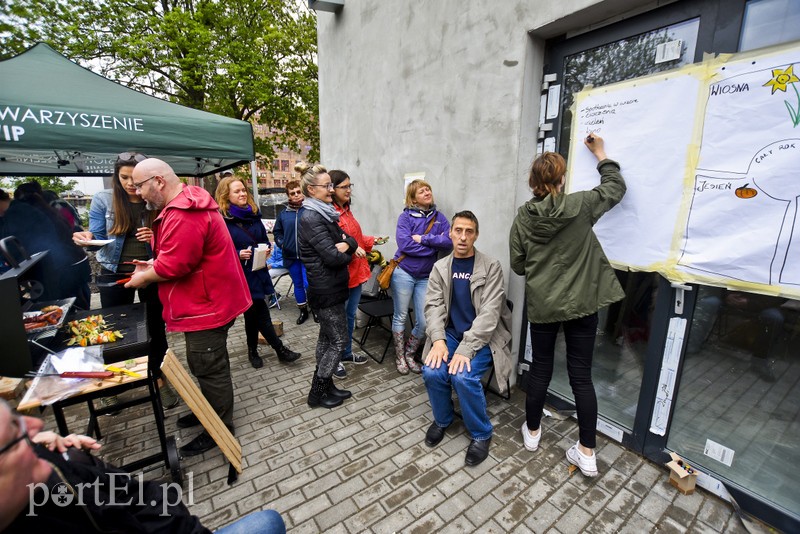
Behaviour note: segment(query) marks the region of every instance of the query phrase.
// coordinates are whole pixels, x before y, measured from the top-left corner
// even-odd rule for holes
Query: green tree
[[[43,190],[51,190],[60,195],[65,192],[74,189],[78,181],[72,180],[62,182],[61,178],[56,176],[27,176],[25,177],[12,177],[0,179],[0,187],[7,190],[9,193],[16,189],[20,184],[31,181],[36,181],[41,185]]]
[[[265,139],[256,137],[256,151],[269,163],[275,155],[274,145],[299,149],[299,140],[307,141],[312,147],[310,159],[319,159],[318,93],[316,55],[316,19],[314,14],[300,1],[266,0],[0,0],[0,58],[11,56],[42,40],[71,59],[129,87],[184,105],[264,125],[272,135]]]

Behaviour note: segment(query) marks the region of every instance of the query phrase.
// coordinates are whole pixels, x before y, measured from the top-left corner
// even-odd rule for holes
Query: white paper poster
[[[693,76],[677,73],[619,87],[600,88],[578,96],[573,129],[575,133],[571,144],[567,191],[590,190],[600,184],[596,157],[583,145],[583,138],[593,132],[603,137],[608,157],[619,162],[627,187],[627,192],[621,203],[600,219],[594,229],[609,259],[614,262],[641,269],[666,260],[669,256],[683,195],[685,171],[695,118],[695,104],[701,82]]]
[[[794,73],[795,67],[800,69],[800,53],[793,51],[729,63],[718,69],[713,83],[709,85],[701,146],[690,209],[679,264],[684,271],[772,285],[800,287],[800,223],[797,210],[800,197],[800,129],[800,80]]]
[[[566,191],[590,190],[599,184],[596,161],[581,141],[592,131],[605,138],[607,155],[619,162],[628,190],[622,202],[599,220],[594,229],[608,257],[618,267],[660,272],[672,281],[693,282],[800,298],[800,91],[800,47],[796,44],[763,51],[727,56],[673,71],[581,92],[576,96]]]

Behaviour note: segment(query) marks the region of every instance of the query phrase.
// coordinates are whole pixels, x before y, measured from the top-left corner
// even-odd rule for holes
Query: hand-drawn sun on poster
[[[800,93],[795,85],[796,82],[800,82],[800,79],[793,72],[793,65],[789,65],[786,69],[782,69],[778,68],[772,69],[772,78],[763,85],[764,87],[771,86],[771,95],[779,90],[785,92],[787,91],[787,85],[790,84],[794,90],[797,97],[797,108],[784,99],[784,103],[789,113],[793,126],[796,127],[800,122]]]

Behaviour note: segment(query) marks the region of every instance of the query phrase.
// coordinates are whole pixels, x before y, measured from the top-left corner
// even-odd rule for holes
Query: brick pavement
[[[495,430],[489,458],[476,468],[465,467],[464,457],[469,438],[458,418],[440,445],[431,450],[422,443],[432,416],[421,376],[399,376],[389,356],[383,364],[347,365],[348,377],[336,383],[353,391],[353,398],[333,410],[309,408],[305,403],[313,370],[317,325],[310,320],[300,327],[294,324],[298,312],[291,298],[285,298],[281,310],[272,309],[273,318],[284,321],[284,342],[304,356],[294,364],[281,364],[267,345],[260,345],[265,367],[254,371],[247,360],[242,319],[238,319],[228,338],[236,397],[235,414],[236,434],[243,446],[244,471],[232,486],[226,484],[228,466],[218,448],[181,462],[185,474],[184,495],[192,512],[211,528],[218,528],[249,512],[273,507],[280,512],[291,532],[359,533],[502,532],[548,532],[568,534],[579,532],[747,532],[731,506],[701,489],[691,496],[680,495],[667,481],[667,470],[599,435],[598,439],[598,479],[586,479],[578,471],[570,476],[563,452],[578,439],[575,420],[546,419],[539,451],[532,453],[523,449],[519,429],[524,419],[524,393],[514,387],[510,402],[489,394],[488,407]],[[159,451],[155,426],[146,408],[134,408],[114,418],[103,417],[103,459],[112,463],[124,463]],[[188,412],[184,403],[166,413],[166,431],[178,437],[179,445],[192,439],[200,430],[176,428],[176,417]],[[66,410],[72,429],[85,423],[85,409],[78,406]],[[183,336],[169,335],[172,348],[183,359]],[[162,467],[145,473],[145,478],[169,480]],[[375,350],[382,350],[387,334],[375,331]],[[47,411],[48,428],[55,427]]]

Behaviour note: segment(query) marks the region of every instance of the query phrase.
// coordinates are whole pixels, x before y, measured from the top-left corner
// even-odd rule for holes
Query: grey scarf
[[[329,222],[333,222],[338,223],[339,218],[339,214],[336,210],[333,205],[312,197],[307,197],[303,203],[303,207],[315,211],[321,215]]]

